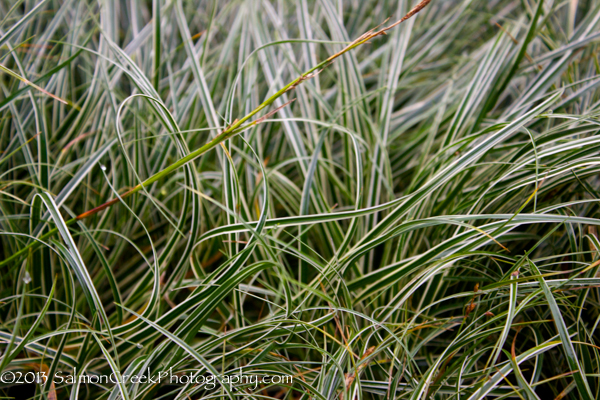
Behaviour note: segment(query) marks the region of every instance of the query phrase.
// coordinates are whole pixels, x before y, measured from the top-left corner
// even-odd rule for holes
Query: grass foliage
[[[599,307],[600,143],[600,0],[431,0],[418,14],[383,33],[372,29],[390,17],[380,30],[408,13],[418,2],[406,0],[146,0],[1,0],[0,13],[0,371],[133,375],[142,371],[205,374],[294,375],[293,384],[215,386],[155,384],[0,384],[0,398],[132,399],[269,398],[315,400],[356,399],[595,399],[600,397]]]

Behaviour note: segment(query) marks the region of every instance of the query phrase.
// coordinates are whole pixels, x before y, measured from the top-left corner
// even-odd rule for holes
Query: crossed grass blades
[[[599,88],[600,0],[553,0],[311,1],[151,1],[1,0],[0,5],[0,333],[0,371],[133,375],[142,371],[210,374],[293,375],[293,384],[218,386],[212,390],[196,385],[110,384],[0,385],[0,397],[50,399],[188,399],[211,398],[348,399],[594,399],[600,396],[600,356],[597,342],[600,256],[598,196],[600,167]]]

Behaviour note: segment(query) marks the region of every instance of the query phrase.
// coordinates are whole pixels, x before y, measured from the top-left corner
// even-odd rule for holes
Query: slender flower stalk
[[[121,198],[125,198],[139,191],[143,188],[157,181],[190,162],[217,146],[221,143],[235,136],[246,128],[244,124],[260,112],[268,107],[286,92],[292,90],[305,81],[314,77],[333,62],[338,57],[378,36],[385,35],[387,31],[391,29],[415,15],[431,2],[431,0],[422,0],[402,18],[394,23],[379,30],[375,28],[365,33],[342,50],[329,57],[312,68],[302,74],[279,90],[248,114],[235,122],[214,138],[203,146],[178,160],[121,195]],[[81,214],[76,217],[78,220],[86,218],[115,204],[119,201],[118,198],[114,198],[101,205]]]

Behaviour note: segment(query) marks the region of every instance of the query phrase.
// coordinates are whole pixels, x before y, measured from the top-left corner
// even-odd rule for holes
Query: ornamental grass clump
[[[330,0],[154,0],[150,1],[0,0],[0,399],[136,399],[273,398],[290,400],[427,399],[595,399],[600,397],[599,310],[600,226],[600,0],[440,0],[352,1]]]

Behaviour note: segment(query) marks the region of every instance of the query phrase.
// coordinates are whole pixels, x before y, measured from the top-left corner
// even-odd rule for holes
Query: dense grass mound
[[[600,395],[599,299],[600,151],[600,0],[504,0],[347,0],[247,1],[0,0],[0,353],[0,398],[75,399],[136,399],[269,398],[314,400],[361,399],[597,399]],[[68,382],[67,375],[118,377],[122,382]],[[37,384],[14,384],[9,377],[18,373],[51,377]],[[191,374],[215,384],[173,382],[167,377]],[[141,383],[125,378],[149,372],[163,381]],[[265,376],[272,378],[253,385],[252,378]],[[385,30],[408,13],[410,18]]]

